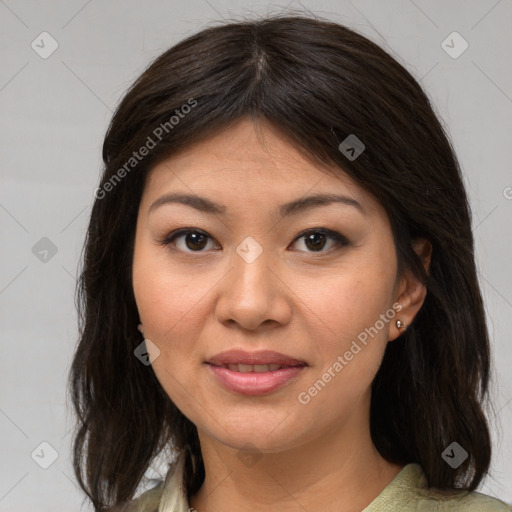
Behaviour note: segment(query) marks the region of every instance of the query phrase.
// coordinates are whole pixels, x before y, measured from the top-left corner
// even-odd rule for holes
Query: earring
[[[396,323],[396,325],[398,329],[402,329],[402,327],[405,331],[406,329],[407,328],[405,323],[400,320],[397,320]]]

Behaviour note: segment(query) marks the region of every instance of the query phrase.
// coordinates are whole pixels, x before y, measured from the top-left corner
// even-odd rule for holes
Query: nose
[[[290,321],[292,308],[291,301],[293,294],[279,274],[279,264],[271,258],[267,251],[263,251],[255,260],[245,259],[235,252],[232,259],[232,268],[219,284],[219,294],[215,309],[217,321],[229,325],[237,325],[242,328],[253,331],[265,327],[272,328],[286,324]]]

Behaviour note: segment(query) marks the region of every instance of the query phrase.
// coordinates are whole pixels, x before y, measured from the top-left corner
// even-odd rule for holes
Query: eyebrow
[[[279,207],[278,212],[280,217],[284,217],[297,214],[316,207],[323,206],[334,203],[339,203],[354,207],[364,215],[367,215],[361,204],[356,200],[350,197],[334,194],[315,194],[286,203]],[[194,208],[200,211],[212,214],[217,214],[221,215],[226,213],[226,207],[218,204],[206,198],[194,195],[179,193],[170,193],[162,196],[152,203],[148,210],[148,215],[159,207],[165,204],[174,203],[183,204]]]

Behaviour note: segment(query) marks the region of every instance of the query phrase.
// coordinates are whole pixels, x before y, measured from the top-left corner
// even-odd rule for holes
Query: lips
[[[214,365],[216,366],[225,368],[235,372],[246,373],[255,372],[259,373],[264,372],[275,371],[289,366],[284,366],[277,364],[260,364],[256,365],[238,364],[225,364],[223,365]]]
[[[235,371],[239,371],[244,373],[253,371],[254,372],[274,371],[281,368],[302,366],[306,366],[306,362],[274,351],[259,351],[250,353],[242,350],[230,350],[218,354],[209,359],[207,363],[212,365],[226,368]]]
[[[303,361],[272,351],[262,351],[250,353],[239,350],[233,350],[218,354],[206,361],[211,371],[222,387],[237,394],[252,396],[271,394],[297,379],[299,375],[308,365]]]

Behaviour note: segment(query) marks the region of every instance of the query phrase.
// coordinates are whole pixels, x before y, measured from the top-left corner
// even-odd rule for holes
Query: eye
[[[300,233],[295,239],[292,244],[303,240],[303,245],[307,248],[306,252],[325,252],[337,246],[340,247],[346,246],[350,243],[344,236],[337,232],[323,228],[314,228]],[[208,242],[212,242],[215,240],[204,232],[196,229],[181,229],[171,233],[160,242],[160,245],[167,246],[172,244],[179,250],[186,252],[204,252],[205,247],[207,249]],[[329,238],[332,244],[325,250]]]
[[[348,240],[338,232],[321,228],[314,228],[300,234],[294,241],[295,242],[303,240],[303,244],[308,250],[305,252],[326,252],[336,246],[341,247],[348,245]],[[328,238],[332,240],[331,246],[326,250],[322,250],[325,248]]]
[[[173,244],[180,250],[184,252],[203,252],[203,250],[207,245],[208,241],[214,241],[210,236],[203,232],[195,229],[180,229],[168,235],[166,238],[161,241],[161,245],[166,246]],[[175,243],[176,240],[181,240],[181,243]]]

